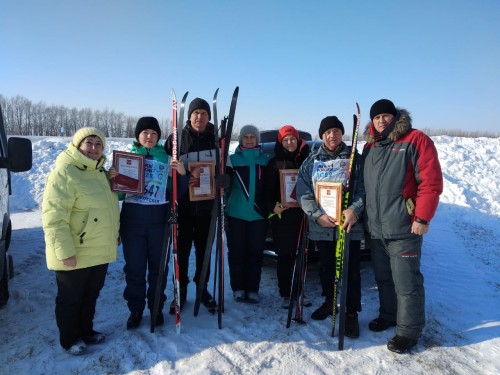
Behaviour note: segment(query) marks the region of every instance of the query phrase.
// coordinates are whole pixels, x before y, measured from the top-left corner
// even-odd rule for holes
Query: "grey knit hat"
[[[250,134],[254,135],[257,141],[257,144],[260,144],[260,132],[257,127],[256,127],[253,125],[246,125],[241,128],[240,133],[238,140],[240,145],[244,135],[249,134]]]

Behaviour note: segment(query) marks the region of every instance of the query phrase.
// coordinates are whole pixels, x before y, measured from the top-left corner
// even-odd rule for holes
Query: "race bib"
[[[169,165],[155,160],[145,159],[145,191],[143,195],[133,195],[127,194],[125,198],[125,202],[147,205],[155,205],[167,203],[166,191],[167,187],[167,180],[169,169]]]
[[[313,166],[312,175],[312,181],[315,189],[316,181],[335,182],[340,182],[345,186],[349,163],[349,159],[333,159],[335,160],[321,161],[315,161]]]

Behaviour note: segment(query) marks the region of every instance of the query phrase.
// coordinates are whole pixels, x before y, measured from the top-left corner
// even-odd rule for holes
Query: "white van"
[[[0,232],[0,307],[4,306],[9,298],[8,283],[13,276],[13,264],[12,257],[8,254],[8,250],[10,243],[12,229],[9,211],[9,197],[12,192],[10,172],[22,172],[30,170],[32,165],[32,145],[29,139],[14,137],[7,138],[5,131],[2,111],[0,105]]]

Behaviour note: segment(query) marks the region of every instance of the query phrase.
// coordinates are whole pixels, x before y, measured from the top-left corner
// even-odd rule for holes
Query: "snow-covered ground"
[[[312,308],[306,308],[306,325],[293,324],[289,329],[285,329],[286,311],[280,307],[274,263],[268,259],[264,264],[261,291],[262,302],[257,306],[233,302],[228,285],[225,294],[226,301],[222,330],[217,328],[217,319],[201,307],[198,317],[193,316],[194,287],[190,284],[188,300],[182,315],[182,333],[176,334],[173,316],[167,315],[165,325],[150,333],[148,315],[139,329],[129,332],[124,327],[129,313],[122,295],[125,283],[122,269],[124,264],[120,248],[118,261],[111,265],[97,307],[94,327],[108,336],[104,344],[91,347],[87,356],[71,357],[60,348],[54,314],[56,288],[54,274],[46,268],[40,209],[45,177],[53,166],[57,154],[65,148],[70,139],[56,138],[33,138],[33,168],[30,172],[13,175],[13,194],[11,202],[13,232],[10,252],[15,259],[15,277],[10,284],[11,300],[0,312],[0,374],[307,374],[500,374],[500,368],[500,183],[500,139],[433,137],[438,149],[445,179],[445,188],[437,214],[431,225],[430,233],[425,236],[422,261],[427,295],[426,313],[427,323],[423,336],[412,354],[399,355],[386,350],[386,343],[394,334],[393,330],[375,334],[367,329],[368,322],[378,315],[378,296],[370,262],[362,263],[363,310],[360,314],[361,336],[355,340],[346,338],[344,352],[337,351],[337,338],[330,337],[330,321],[312,321],[309,315],[321,302],[317,263],[309,266],[306,293],[315,302]],[[110,139],[106,151],[110,159],[112,149],[126,150],[130,141]],[[167,291],[169,302],[173,294],[170,280]]]

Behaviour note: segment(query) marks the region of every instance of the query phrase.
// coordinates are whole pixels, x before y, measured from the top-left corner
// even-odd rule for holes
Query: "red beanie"
[[[298,141],[300,139],[298,131],[292,126],[290,125],[285,125],[279,129],[278,136],[278,142],[281,143],[282,143],[283,138],[289,135],[291,135],[295,137]]]

